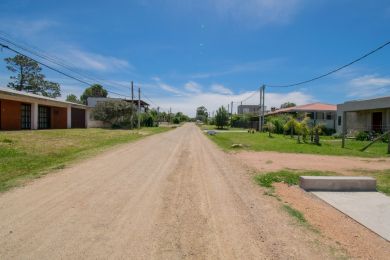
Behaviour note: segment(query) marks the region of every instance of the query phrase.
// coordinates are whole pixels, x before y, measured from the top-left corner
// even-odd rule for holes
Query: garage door
[[[84,109],[72,108],[71,111],[71,127],[74,128],[85,128],[85,111]]]

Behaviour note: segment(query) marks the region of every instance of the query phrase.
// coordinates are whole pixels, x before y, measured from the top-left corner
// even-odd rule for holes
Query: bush
[[[267,122],[272,122],[275,127],[274,133],[281,134],[285,133],[284,132],[284,126],[287,122],[289,119],[290,118],[286,115],[275,115],[277,116],[273,116],[267,117]]]
[[[368,141],[370,138],[370,136],[368,132],[364,131],[359,131],[358,133],[357,131],[356,137],[355,135],[356,140],[361,141]]]

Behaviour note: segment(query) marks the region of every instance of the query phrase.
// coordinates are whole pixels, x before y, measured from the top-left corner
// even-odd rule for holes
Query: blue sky
[[[43,1],[1,0],[0,30],[17,42],[38,48],[46,53],[60,58],[76,70],[110,82],[115,86],[105,86],[112,91],[129,94],[128,83],[133,80],[152,101],[166,110],[171,106],[173,111],[181,111],[193,115],[197,106],[204,105],[211,111],[222,105],[241,100],[249,95],[262,84],[282,84],[300,81],[318,75],[352,60],[390,39],[390,2],[385,0],[368,1],[346,0],[331,1],[287,0],[282,1],[262,0],[172,0],[92,1]],[[336,104],[348,100],[390,95],[390,46],[364,60],[327,78],[302,86],[286,89],[266,88],[266,106],[278,106],[287,100],[301,104],[317,101]],[[80,94],[86,86],[44,69],[48,78],[61,84],[64,98],[68,93]],[[4,58],[12,54],[6,50],[0,53],[0,85],[6,86],[10,74],[5,68]],[[256,104],[258,99],[255,95],[245,104]]]

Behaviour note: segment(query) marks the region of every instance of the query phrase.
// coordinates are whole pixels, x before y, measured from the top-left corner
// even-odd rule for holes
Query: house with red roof
[[[316,102],[318,103],[314,103],[296,106],[286,108],[278,109],[274,109],[266,113],[266,117],[267,116],[282,114],[291,114],[295,115],[299,114],[303,114],[306,116],[311,118],[314,124],[323,124],[326,128],[336,130],[336,122],[337,106],[332,104],[328,104],[322,103]]]

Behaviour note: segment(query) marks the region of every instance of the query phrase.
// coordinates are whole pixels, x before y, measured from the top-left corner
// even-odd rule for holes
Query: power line
[[[0,42],[0,46],[14,52],[15,53],[21,55],[30,59],[45,67],[54,71],[69,78],[73,79],[81,83],[89,86],[92,85],[92,84],[82,79],[80,79],[65,72],[59,70],[53,67],[42,62],[32,58],[8,46],[1,43]],[[128,96],[122,94],[107,90],[109,93],[121,96],[128,97]]]
[[[390,44],[390,41],[387,42],[381,45],[375,49],[352,61],[342,66],[332,70],[326,73],[310,79],[295,83],[282,85],[268,85],[267,83],[267,87],[282,88],[284,88],[296,86],[308,83],[325,77],[337,72],[362,60],[380,50]]]
[[[31,47],[29,48],[22,45],[14,41],[4,37],[5,36],[0,36],[0,40],[2,40],[14,46],[38,57],[45,60],[62,67],[73,73],[77,74],[82,77],[85,78],[89,79],[97,83],[99,83],[103,85],[107,85],[119,89],[119,87],[124,88],[128,88],[128,87],[121,84],[117,84],[118,86],[107,81],[99,79],[96,78],[84,73],[81,73],[70,66],[64,61],[61,59],[53,55],[52,57],[46,54],[41,50],[35,47]],[[1,31],[0,30],[0,34],[5,35],[8,37],[11,37],[5,33]]]

